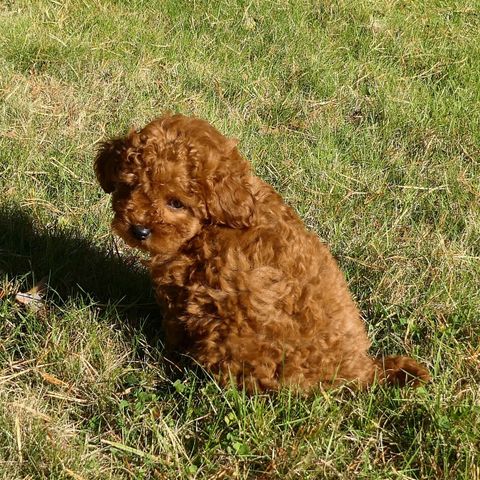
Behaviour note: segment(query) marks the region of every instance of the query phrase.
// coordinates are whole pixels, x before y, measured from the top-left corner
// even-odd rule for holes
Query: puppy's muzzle
[[[143,240],[147,239],[151,232],[152,231],[148,228],[144,226],[140,225],[131,225],[130,230],[134,237],[138,239],[139,240]]]

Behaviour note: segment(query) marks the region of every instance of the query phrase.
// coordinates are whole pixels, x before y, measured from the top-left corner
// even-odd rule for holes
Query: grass
[[[480,79],[480,4],[474,0],[376,1],[191,1],[9,0],[0,9],[0,479],[296,479],[480,479]],[[429,365],[434,383],[416,391],[377,388],[371,392],[355,393],[343,388],[305,398],[288,391],[248,398],[236,390],[220,390],[207,374],[187,363],[176,367],[163,360],[158,314],[147,277],[132,252],[120,249],[109,235],[109,200],[94,181],[92,162],[98,140],[140,126],[166,109],[205,117],[228,135],[240,138],[240,147],[259,175],[272,183],[310,226],[331,246],[366,317],[374,353],[409,353]],[[46,277],[49,285],[44,308],[23,308],[14,298]]]

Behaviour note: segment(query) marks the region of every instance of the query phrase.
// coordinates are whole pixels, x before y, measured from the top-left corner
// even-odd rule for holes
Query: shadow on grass
[[[200,379],[206,379],[205,372],[188,357],[176,352],[168,352],[164,350],[164,337],[161,325],[162,313],[154,298],[153,289],[148,272],[133,258],[129,261],[94,245],[91,240],[82,237],[73,231],[39,225],[26,210],[15,204],[0,205],[0,278],[4,276],[20,284],[21,291],[27,291],[43,278],[48,278],[47,302],[60,308],[73,302],[88,305],[95,305],[100,311],[112,313],[113,308],[120,327],[128,337],[134,337],[137,332],[142,333],[148,344],[162,353],[159,361],[163,362],[165,373],[171,381],[159,388],[166,394],[176,391],[171,382],[182,377],[188,369]],[[142,357],[142,347],[136,342],[138,353]]]
[[[145,331],[147,338],[151,338],[150,332],[157,338],[160,331],[160,320],[161,314],[155,302],[148,273],[132,260],[130,266],[122,259],[97,247],[90,241],[77,235],[71,231],[45,227],[37,224],[27,212],[17,205],[0,206],[0,273],[10,280],[14,279],[20,283],[22,290],[27,290],[42,278],[48,278],[48,299],[60,306],[67,304],[72,300],[81,300],[87,304],[96,304],[102,310],[114,305],[121,319],[134,328],[140,328],[153,331]]]

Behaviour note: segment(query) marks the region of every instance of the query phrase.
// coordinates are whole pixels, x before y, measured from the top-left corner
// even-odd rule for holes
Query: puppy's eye
[[[173,198],[168,200],[168,206],[173,209],[180,209],[184,208],[184,206],[182,202],[177,199]]]

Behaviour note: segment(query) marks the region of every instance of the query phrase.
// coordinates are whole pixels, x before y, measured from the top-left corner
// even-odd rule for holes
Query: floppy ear
[[[208,210],[214,223],[222,224],[234,228],[244,228],[253,224],[255,213],[255,203],[249,179],[250,175],[236,175],[228,173],[224,176],[211,183],[211,189],[210,198],[207,204]]]
[[[224,146],[223,154],[217,161],[217,169],[211,178],[207,180],[209,193],[207,203],[208,211],[213,222],[233,228],[241,228],[248,227],[253,224],[255,217],[255,200],[253,195],[251,179],[250,164],[241,156],[236,147],[238,142],[234,139],[228,139]]]
[[[115,190],[115,186],[118,180],[120,169],[120,165],[122,162],[122,152],[124,149],[124,143],[123,139],[114,139],[101,144],[95,160],[94,166],[97,179],[103,189],[107,193],[111,193]]]
[[[252,225],[255,217],[255,201],[252,190],[250,165],[240,154],[236,147],[238,140],[231,138],[224,140],[220,147],[222,152],[218,155],[214,150],[210,150],[206,163],[215,166],[206,179],[207,193],[206,205],[211,221],[215,223],[233,228],[244,228]]]
[[[133,185],[137,180],[137,175],[135,172],[142,163],[142,157],[141,153],[138,149],[142,142],[140,137],[132,128],[127,136],[113,139],[102,143],[97,154],[94,165],[97,178],[101,186],[106,193],[111,193],[115,190],[118,183],[126,185]]]

